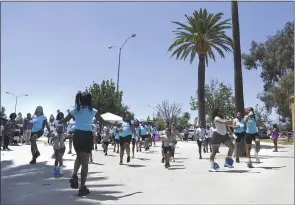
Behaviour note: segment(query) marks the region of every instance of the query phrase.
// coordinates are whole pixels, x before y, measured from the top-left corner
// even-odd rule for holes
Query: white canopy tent
[[[101,116],[105,121],[112,122],[121,122],[123,121],[122,117],[116,115],[108,112],[101,115]]]

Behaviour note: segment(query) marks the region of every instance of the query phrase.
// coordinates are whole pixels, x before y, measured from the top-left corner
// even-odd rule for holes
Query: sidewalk
[[[87,205],[98,204],[198,204],[294,204],[294,146],[279,146],[279,153],[273,153],[271,144],[263,143],[261,147],[261,163],[254,163],[255,169],[248,169],[245,163],[246,159],[242,158],[240,163],[235,165],[234,170],[222,167],[227,148],[221,146],[217,161],[221,167],[219,172],[215,173],[208,172],[209,164],[209,154],[204,154],[202,161],[197,158],[197,146],[195,142],[179,142],[176,151],[176,162],[171,164],[169,171],[160,163],[161,155],[159,143],[147,152],[136,153],[136,158],[131,160],[130,164],[120,166],[118,154],[113,153],[110,145],[109,156],[104,156],[101,146],[98,146],[99,151],[93,151],[94,164],[90,164],[87,185],[91,192],[86,198],[77,197],[77,190],[72,190],[69,186],[68,180],[72,172],[75,156],[66,154],[64,158],[64,177],[58,179],[52,178],[53,161],[51,157],[53,151],[51,146],[44,146],[45,139],[41,139],[38,144],[41,155],[35,165],[28,165],[31,159],[30,146],[26,145],[16,147],[10,146],[15,151],[1,151],[1,204],[8,205],[20,205],[24,204],[35,205],[62,205],[83,204]]]

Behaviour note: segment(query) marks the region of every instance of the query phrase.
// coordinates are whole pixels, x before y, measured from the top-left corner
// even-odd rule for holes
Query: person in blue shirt
[[[43,109],[41,106],[38,106],[35,111],[34,115],[32,118],[31,123],[33,124],[32,129],[30,141],[31,145],[31,149],[32,159],[30,162],[30,164],[34,164],[36,163],[36,159],[40,156],[40,153],[38,149],[37,143],[37,139],[43,136],[45,125],[49,133],[47,134],[50,135],[51,133],[51,131],[46,117],[44,116]]]
[[[113,152],[116,152],[116,147],[117,149],[117,153],[119,153],[119,149],[120,145],[119,140],[120,137],[119,132],[120,124],[117,123],[119,122],[114,123],[118,125],[113,127],[114,139],[114,148]]]
[[[129,119],[129,117],[128,113],[125,113],[123,117],[123,122],[119,130],[120,140],[119,138],[120,146],[120,160],[119,164],[122,165],[123,163],[123,158],[125,149],[126,150],[127,156],[127,163],[131,162],[130,161],[130,143],[132,139],[132,134],[136,135],[135,128],[134,126]]]
[[[142,144],[143,145],[144,143],[145,150],[148,150],[149,143],[148,139],[148,135],[145,123],[143,121],[139,128],[140,130],[140,136],[141,140],[139,145],[139,149],[141,153]]]
[[[138,148],[139,132],[139,122],[138,120],[134,120],[134,123],[133,123],[135,127],[135,129],[136,135],[133,134],[132,137],[132,153],[134,159],[135,146],[138,153],[139,149]]]
[[[253,108],[252,107],[248,107],[246,111],[247,114],[244,119],[246,126],[246,134],[245,138],[246,146],[246,156],[248,159],[247,165],[249,168],[253,168],[252,162],[251,161],[251,157],[250,157],[252,141],[254,141],[256,150],[255,151],[255,157],[257,162],[259,162],[260,161],[258,155],[258,154],[260,150],[260,141],[259,136],[257,130],[257,120],[258,120],[257,116],[256,116]]]
[[[70,184],[71,188],[76,189],[79,187],[77,174],[80,167],[82,165],[81,174],[81,184],[79,189],[78,196],[84,196],[89,194],[89,190],[85,185],[88,173],[88,165],[91,152],[93,148],[93,144],[92,122],[94,117],[102,124],[111,126],[115,124],[113,124],[104,120],[97,111],[97,110],[92,107],[92,98],[91,94],[86,91],[82,93],[80,92],[77,93],[75,101],[75,106],[66,117],[64,120],[60,120],[58,124],[66,123],[74,118],[76,123],[75,125],[75,129],[73,133],[73,145],[76,153],[76,157],[72,177],[70,180]]]
[[[242,117],[240,112],[237,112],[236,118],[233,121],[232,129],[233,128],[234,130],[234,134],[238,137],[235,140],[235,147],[236,163],[239,163],[239,156],[240,152],[241,140],[244,140],[245,134],[244,124],[245,124],[243,117]]]

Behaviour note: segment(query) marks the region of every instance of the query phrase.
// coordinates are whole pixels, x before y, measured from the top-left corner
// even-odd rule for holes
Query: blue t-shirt
[[[256,121],[258,120],[256,116],[255,118],[253,117],[249,117],[247,124],[246,133],[253,134],[257,133],[257,128]]]
[[[38,132],[42,130],[43,130],[43,124],[44,120],[48,119],[43,115],[39,116],[33,115],[35,116],[33,116],[31,121],[33,125],[32,130],[32,132]]]
[[[139,127],[135,127],[136,135],[139,136],[139,133],[140,127],[138,126]]]
[[[145,136],[146,134],[147,136],[147,131],[145,127],[141,125],[140,127],[141,135]]]
[[[89,110],[89,108],[83,108],[81,107],[79,111],[75,108],[70,111],[70,113],[75,119],[76,124],[75,125],[75,130],[90,131],[92,132],[92,123],[93,119],[95,116],[97,112],[97,110],[93,108],[91,109],[93,110]]]
[[[120,137],[132,136],[132,133],[131,128],[129,122],[123,122],[122,125],[123,131],[120,132]]]
[[[118,130],[117,132],[117,127],[114,127],[113,130],[115,138],[115,139],[119,139],[120,136]]]
[[[234,133],[243,133],[245,131],[244,126],[244,119],[240,119],[242,120],[236,122],[235,125],[237,126],[241,126],[239,128],[235,128],[234,131]]]

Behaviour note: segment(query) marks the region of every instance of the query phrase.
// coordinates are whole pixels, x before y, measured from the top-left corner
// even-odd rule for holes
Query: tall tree
[[[210,82],[209,83],[205,85],[205,99],[206,107],[205,111],[206,115],[208,115],[207,119],[208,119],[207,123],[210,123],[212,118],[212,114],[213,110],[217,108],[220,109],[226,118],[234,118],[235,116],[235,98],[233,94],[233,89],[229,86],[217,80],[210,80]],[[199,105],[199,100],[198,102],[197,96],[192,96],[191,99],[190,103],[191,107],[191,110],[195,110],[198,109]]]
[[[125,113],[127,112],[132,119],[134,118],[134,114],[133,113],[129,111],[129,107],[123,104],[122,100],[123,92],[121,91],[117,92],[116,89],[115,83],[111,80],[104,80],[100,83],[102,84],[97,84],[97,83],[93,81],[93,84],[87,88],[86,89],[90,94],[91,92],[93,103],[93,107],[97,109],[100,114],[103,114],[107,112],[110,112],[117,115],[121,116]]]
[[[288,98],[292,94],[294,94],[294,22],[287,22],[282,30],[277,31],[275,35],[268,36],[266,41],[262,43],[258,43],[253,40],[249,53],[242,55],[243,63],[247,70],[262,68],[260,76],[264,83],[264,89],[258,96],[258,98],[263,101],[268,112],[271,112],[273,108],[282,117],[281,120],[290,120],[291,116],[291,112]]]
[[[176,123],[177,121],[177,116],[178,118],[182,111],[182,106],[179,104],[175,102],[174,101],[171,105],[168,100],[165,100],[160,103],[162,104],[157,105],[156,110],[157,108],[157,114],[158,118],[164,121],[167,121]]]
[[[191,65],[192,64],[197,54],[199,62],[198,69],[198,112],[200,125],[205,128],[205,69],[208,64],[209,59],[213,59],[215,62],[215,51],[223,58],[225,58],[224,51],[231,52],[232,42],[231,38],[226,35],[225,32],[226,30],[231,28],[230,19],[222,20],[223,13],[219,13],[215,14],[211,13],[208,13],[207,9],[201,9],[198,11],[194,11],[193,15],[189,16],[185,15],[187,20],[187,24],[179,22],[173,21],[173,23],[179,26],[174,32],[176,37],[173,43],[169,48],[168,51],[173,51],[171,57],[176,56],[176,59],[181,59],[186,60],[189,55]]]
[[[243,86],[243,82],[242,67],[241,58],[240,37],[239,18],[238,7],[238,3],[237,1],[233,1],[231,2],[232,16],[232,24],[233,42],[233,46],[234,66],[234,76],[235,96],[235,109],[236,113],[239,112],[244,116],[244,103]]]

